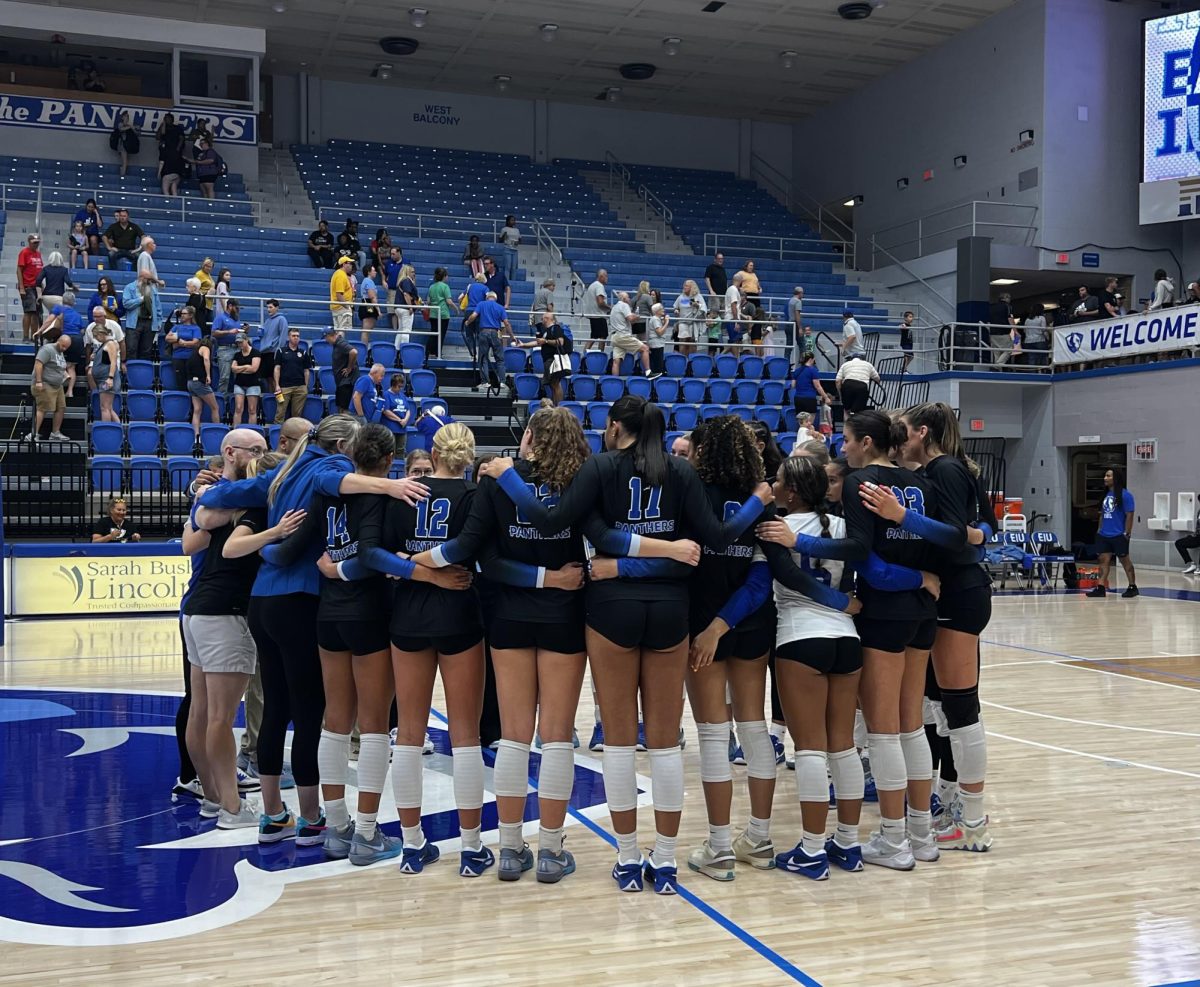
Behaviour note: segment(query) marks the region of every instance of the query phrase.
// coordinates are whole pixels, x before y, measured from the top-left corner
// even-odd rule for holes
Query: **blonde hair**
[[[406,278],[411,279],[415,279],[415,270],[413,265],[407,263],[401,266],[399,273],[399,277],[401,280]]]
[[[342,444],[349,444],[356,436],[359,426],[357,421],[349,415],[339,414],[326,417],[313,429],[297,439],[292,449],[272,480],[268,492],[268,505],[273,504],[276,497],[290,471],[312,442],[326,452],[337,452]]]
[[[268,472],[283,463],[286,457],[277,451],[269,451],[261,456],[250,460],[246,465],[246,478],[251,479]],[[242,510],[235,513],[231,519],[235,528],[248,511]],[[215,466],[211,460],[209,464],[209,469],[223,469],[223,457],[213,457],[221,463]]]
[[[696,281],[692,279],[686,279],[683,285],[683,293],[689,297],[691,297],[698,293],[698,286]]]
[[[649,294],[650,290],[650,285],[648,280],[643,280],[639,282],[637,289],[638,294]]]
[[[467,426],[459,422],[453,422],[443,426],[435,433],[433,441],[433,451],[437,456],[438,464],[451,472],[462,474],[475,458],[475,437]]]

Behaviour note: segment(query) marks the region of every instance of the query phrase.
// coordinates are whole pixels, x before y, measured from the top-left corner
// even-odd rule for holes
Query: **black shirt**
[[[333,343],[332,352],[332,368],[336,384],[351,383],[340,375],[349,365],[354,349],[343,339],[339,339]]]
[[[206,370],[201,348],[197,347],[196,349],[191,350],[187,360],[187,376],[189,381],[195,381],[207,384],[210,383],[209,376],[209,371]]]
[[[1114,317],[1114,313],[1119,314],[1119,304],[1114,293],[1107,290],[1102,290],[1099,297],[1099,303],[1098,318],[1103,319]],[[1112,305],[1113,313],[1110,313],[1105,306]]]
[[[713,293],[717,295],[724,295],[728,287],[728,277],[727,272],[723,265],[719,265],[715,263],[711,263],[706,269],[704,275],[705,279],[712,287]]]
[[[912,327],[902,322],[899,327],[900,333],[900,344],[902,348],[911,348],[913,345]]]
[[[281,388],[305,386],[305,371],[313,368],[314,364],[310,351],[306,350],[294,350],[289,346],[285,346],[276,351],[275,358],[275,366],[279,372],[279,384]]]
[[[708,548],[703,549],[701,560],[691,579],[690,592],[690,625],[693,636],[705,630],[729,600],[745,583],[750,571],[756,544],[753,525],[722,552],[718,553]],[[712,510],[716,516],[731,517],[741,508],[741,498],[708,484],[705,489]],[[775,604],[769,597],[767,602],[752,614],[743,619],[737,628],[747,630],[774,627],[776,619]]]
[[[542,341],[541,350],[545,372],[549,373],[553,360],[560,354],[567,354],[571,352],[571,346],[560,323],[556,322],[549,327],[539,326],[536,331],[536,337]]]
[[[105,237],[112,242],[114,249],[131,251],[135,249],[143,234],[141,228],[131,222],[124,228],[118,223],[112,223],[105,232]]]
[[[241,383],[245,386],[255,386],[259,375],[258,369],[252,372],[249,369],[257,357],[260,361],[259,367],[261,368],[261,352],[252,346],[248,354],[243,354],[239,351],[235,352],[232,365],[236,376],[236,382]],[[239,371],[238,366],[245,368]]]
[[[401,552],[408,555],[438,547],[461,532],[471,511],[477,487],[465,480],[428,477],[422,480],[430,490],[429,497],[415,508],[399,500],[388,498],[380,519],[371,514],[360,520],[358,550],[369,563],[368,552],[379,547],[390,553]],[[473,590],[448,590],[429,583],[398,580],[393,582],[391,629],[393,636],[412,637],[437,636],[458,636],[481,627],[478,597]]]
[[[935,571],[942,580],[946,590],[966,589],[989,584],[990,578],[979,562],[979,548],[966,542],[966,528],[980,519],[979,483],[964,463],[955,456],[943,455],[930,461],[919,474],[925,478],[934,491],[937,501],[935,519],[962,530],[964,541],[962,547],[956,550],[941,548],[935,552]]]
[[[310,234],[310,239],[317,249],[325,249],[332,248],[334,241],[334,237],[331,232],[318,229]]]
[[[212,531],[200,574],[187,596],[182,613],[193,616],[247,615],[251,592],[262,559],[257,551],[238,558],[228,559],[223,556],[223,548],[236,528],[245,526],[252,533],[260,533],[268,527],[266,509],[256,508],[245,511],[240,519]]]
[[[92,529],[93,534],[106,537],[118,526],[109,515],[97,520]],[[130,542],[135,531],[129,524],[128,518],[120,525],[121,536],[113,542],[124,543]]]

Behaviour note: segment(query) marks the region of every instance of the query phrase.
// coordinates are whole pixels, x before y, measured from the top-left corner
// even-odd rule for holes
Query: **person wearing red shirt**
[[[40,249],[40,237],[37,233],[29,235],[26,247],[19,254],[17,263],[18,267],[18,283],[21,296],[23,312],[23,340],[30,341],[39,327],[40,319],[40,309],[39,292],[36,283],[44,265]]]

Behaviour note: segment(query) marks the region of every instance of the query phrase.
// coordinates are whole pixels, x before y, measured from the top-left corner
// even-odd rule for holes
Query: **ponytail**
[[[636,438],[631,450],[636,471],[648,485],[661,486],[665,481],[668,474],[668,463],[665,448],[665,419],[659,407],[643,398],[631,395],[625,395],[613,404],[609,412],[609,419],[620,424],[625,431]]]
[[[982,474],[979,465],[967,456],[957,417],[952,407],[943,402],[925,402],[907,410],[902,419],[915,429],[924,427],[928,430],[924,443],[926,448],[935,447],[945,454],[958,459],[966,466],[975,478]]]
[[[310,443],[315,443],[317,447],[327,452],[337,452],[342,447],[350,445],[358,432],[359,426],[356,420],[349,415],[339,414],[326,417],[318,424],[297,439],[288,456],[273,478],[268,491],[268,505],[272,505],[289,473],[306,451]]]

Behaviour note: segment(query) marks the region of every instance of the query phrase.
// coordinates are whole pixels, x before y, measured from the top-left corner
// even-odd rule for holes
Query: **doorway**
[[[1089,445],[1072,447],[1067,450],[1070,488],[1070,504],[1071,522],[1069,538],[1072,544],[1082,543],[1090,545],[1094,543],[1099,524],[1099,506],[1105,491],[1103,479],[1105,473],[1111,466],[1126,470],[1127,450],[1126,445]]]

